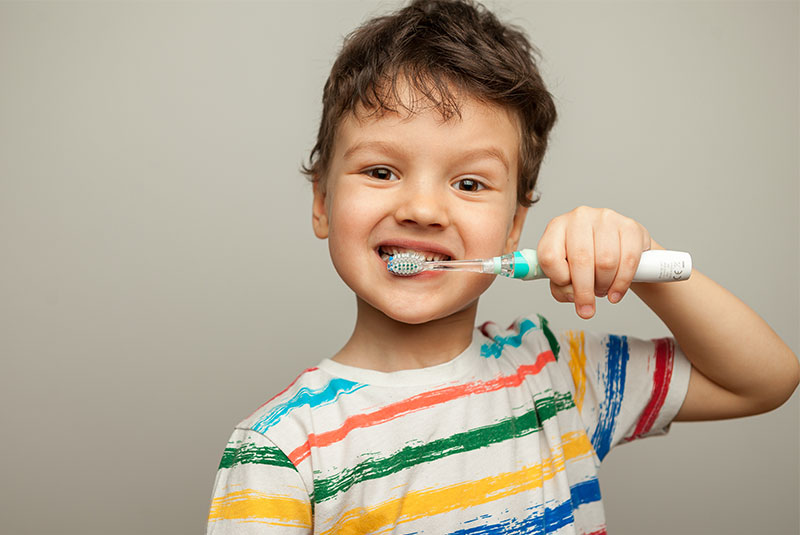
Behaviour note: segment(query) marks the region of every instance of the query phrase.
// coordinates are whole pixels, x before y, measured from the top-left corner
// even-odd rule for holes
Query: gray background
[[[296,169],[313,145],[319,118],[321,89],[342,37],[364,19],[398,5],[393,2],[129,3],[0,3],[0,417],[0,531],[4,534],[77,534],[202,533],[216,467],[232,427],[309,366],[332,354],[348,338],[354,319],[354,299],[330,266],[325,243],[315,240],[310,227],[310,188]],[[522,243],[534,247],[548,219],[581,204],[609,207],[641,221],[664,246],[693,252],[696,267],[742,297],[798,352],[798,204],[798,3],[626,3],[488,2],[502,18],[524,26],[544,54],[543,71],[559,106],[560,118],[541,176],[542,201],[530,213]],[[669,437],[634,442],[612,452],[600,475],[611,534],[798,534],[798,394],[788,404],[767,415],[724,422],[675,424]],[[483,297],[479,318],[508,322],[524,312],[542,311],[556,326],[620,332],[646,337],[665,335],[665,327],[631,294],[617,307],[602,303],[597,318],[587,323],[550,297],[547,284],[502,280]]]

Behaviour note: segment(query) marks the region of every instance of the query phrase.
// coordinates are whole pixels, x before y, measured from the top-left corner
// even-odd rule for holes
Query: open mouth
[[[452,258],[447,255],[439,253],[427,251],[422,251],[387,245],[378,248],[378,254],[384,262],[388,262],[390,258],[399,253],[414,253],[423,257],[428,261],[450,260]]]

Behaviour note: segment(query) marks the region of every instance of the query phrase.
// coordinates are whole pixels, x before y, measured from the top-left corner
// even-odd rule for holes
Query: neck
[[[357,319],[353,334],[343,348],[333,357],[334,361],[353,366],[387,372],[428,367],[448,362],[464,351],[471,342],[477,310],[477,300],[464,309],[444,318],[414,325],[396,321],[357,297]]]

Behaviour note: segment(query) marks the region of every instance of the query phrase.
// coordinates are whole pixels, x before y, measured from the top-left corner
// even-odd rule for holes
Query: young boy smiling
[[[317,237],[328,239],[331,257],[338,274],[356,294],[358,317],[352,337],[332,360],[345,364],[388,372],[444,363],[465,349],[471,339],[479,297],[491,284],[494,278],[470,273],[427,272],[413,277],[396,277],[388,271],[380,253],[411,250],[458,259],[491,257],[516,249],[527,208],[517,206],[517,168],[520,128],[513,114],[497,106],[468,99],[460,105],[461,119],[444,122],[436,110],[423,110],[412,115],[392,114],[368,118],[363,108],[341,122],[337,130],[334,152],[324,186],[316,183],[312,223]],[[405,86],[400,87],[408,99],[414,98]]]
[[[371,20],[347,38],[324,89],[322,123],[308,172],[314,184],[312,222],[315,235],[327,240],[334,268],[356,295],[357,317],[353,333],[343,348],[311,369],[237,426],[220,463],[209,518],[209,533],[606,533],[596,468],[612,447],[627,440],[665,433],[673,420],[708,420],[756,414],[778,407],[792,394],[800,379],[797,359],[766,323],[734,296],[696,270],[686,283],[631,284],[642,251],[660,247],[641,224],[607,209],[580,207],[549,222],[536,248],[556,300],[574,302],[579,317],[592,317],[597,296],[618,303],[630,287],[664,322],[675,338],[651,340],[576,331],[554,332],[542,316],[523,317],[505,331],[490,323],[475,330],[478,300],[494,278],[472,273],[427,272],[409,278],[388,273],[384,255],[406,250],[455,259],[492,257],[516,250],[556,112],[523,34],[471,3],[422,0],[392,15]]]

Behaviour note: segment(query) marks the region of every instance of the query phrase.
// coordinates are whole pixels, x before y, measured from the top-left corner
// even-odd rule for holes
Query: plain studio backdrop
[[[309,367],[335,352],[351,334],[356,301],[330,265],[326,243],[315,239],[310,227],[311,188],[297,170],[313,145],[321,111],[321,90],[343,36],[368,18],[398,7],[396,2],[291,2],[232,3],[6,2],[0,4],[0,420],[0,532],[4,534],[186,534],[203,532],[216,468],[233,426]],[[663,246],[692,252],[696,267],[739,295],[798,352],[798,202],[798,3],[735,2],[496,2],[487,2],[503,20],[523,26],[543,54],[542,70],[561,113],[540,178],[542,201],[530,212],[522,244],[534,248],[548,220],[581,204],[608,207],[641,221]],[[798,534],[798,394],[785,405],[766,415],[723,422],[674,424],[669,436],[637,441],[614,449],[600,471],[611,534]],[[658,319],[631,293],[618,305],[600,304],[596,319],[586,322],[550,297],[548,283],[499,280],[482,299],[478,319],[508,323],[522,313],[541,312],[558,328],[582,328],[654,338],[668,334]]]

